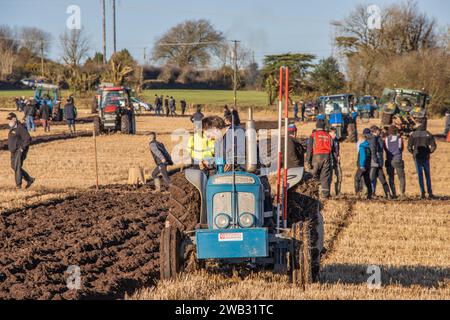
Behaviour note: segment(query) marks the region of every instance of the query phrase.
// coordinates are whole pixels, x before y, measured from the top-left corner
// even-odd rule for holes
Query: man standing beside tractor
[[[325,122],[322,120],[318,120],[316,126],[316,130],[312,134],[308,142],[307,155],[307,162],[312,170],[312,173],[315,178],[320,179],[322,192],[322,197],[326,199],[330,198],[330,189],[332,173],[331,159],[332,155],[333,143],[331,136],[325,131]]]
[[[44,132],[50,132],[50,125],[49,121],[50,117],[50,108],[46,101],[44,100],[41,105],[39,113],[40,113],[40,117],[42,125],[44,129]]]
[[[27,155],[31,141],[31,137],[24,125],[18,121],[17,117],[15,113],[9,113],[7,120],[9,120],[9,125],[8,123],[10,129],[8,135],[8,148],[11,153],[11,167],[15,173],[15,181],[17,190],[22,188],[22,181],[24,178],[27,183],[25,188],[28,189],[34,183],[35,179],[30,176],[23,168],[23,164],[27,156]]]
[[[68,126],[71,133],[75,133],[76,131],[75,125],[75,121],[77,114],[76,108],[74,104],[74,101],[72,97],[68,97],[66,101],[67,102],[64,107],[64,116]]]
[[[24,108],[24,117],[26,125],[27,130],[30,131],[36,131],[36,129],[34,121],[35,111],[35,107],[34,103],[30,100],[28,100]]]

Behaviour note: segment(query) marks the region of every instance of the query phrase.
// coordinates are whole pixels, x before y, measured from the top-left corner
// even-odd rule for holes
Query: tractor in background
[[[373,96],[362,96],[358,98],[358,102],[356,106],[356,110],[361,121],[365,123],[369,122],[370,118],[379,118],[379,111],[377,103],[377,98]]]
[[[317,120],[317,116],[319,115],[319,111],[318,107],[315,102],[311,101],[308,101],[305,106],[305,111],[304,115],[305,117],[305,121],[310,122],[310,121],[313,122]]]
[[[352,142],[356,142],[357,138],[356,129],[356,111],[354,110],[355,98],[353,94],[338,94],[340,95],[325,96],[319,97],[318,102],[320,112],[325,119],[327,128],[335,127],[337,132],[337,136],[341,141],[346,139]]]
[[[246,165],[240,165],[238,170],[232,168],[231,172],[224,172],[224,159],[216,158],[217,172],[208,176],[202,171],[194,169],[185,169],[184,174],[185,179],[173,178],[170,190],[172,197],[176,198],[180,208],[170,211],[160,237],[160,279],[173,279],[179,272],[203,269],[208,262],[231,265],[244,264],[248,267],[269,269],[278,272],[287,273],[293,283],[304,285],[318,278],[320,266],[320,256],[323,246],[323,221],[320,214],[320,203],[313,201],[312,210],[303,221],[280,216],[274,205],[274,197],[267,173],[262,164],[255,165],[257,157],[257,145],[256,134],[251,134],[254,123],[250,115],[245,130]],[[304,177],[304,167],[288,168],[287,182],[289,193],[293,193]],[[299,200],[296,196],[289,195],[287,208],[292,211],[287,217],[292,217],[304,208],[304,203],[311,199],[305,196]],[[188,210],[196,198],[200,203],[200,210],[193,216]],[[183,191],[187,189],[186,185],[194,186],[200,197],[195,197]]]
[[[425,92],[420,90],[404,89],[399,88],[393,89],[385,88],[381,97],[382,111],[382,124],[385,128],[393,124],[398,128],[401,134],[408,135],[416,129],[420,125],[427,126],[427,121],[426,108],[429,103],[430,99],[429,95]]]
[[[25,85],[34,88],[34,100],[36,104],[35,108],[39,109],[43,102],[45,101],[49,107],[52,120],[55,121],[63,121],[63,111],[61,107],[61,97],[60,86],[56,85],[44,83],[33,79],[24,79],[20,81]]]
[[[114,86],[109,84],[100,86],[96,95],[96,101],[93,102],[97,107],[98,116],[94,120],[94,126],[96,134],[99,134],[109,132],[121,132],[125,134],[134,134],[136,131],[136,123],[133,104],[131,98],[131,88],[120,86]]]

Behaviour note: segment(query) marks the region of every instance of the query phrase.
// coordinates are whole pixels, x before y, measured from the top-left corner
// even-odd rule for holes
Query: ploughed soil
[[[154,193],[152,184],[135,188],[127,185],[113,185],[101,187],[99,191],[88,190],[68,198],[17,210],[0,213],[0,299],[110,299],[123,298],[126,293],[131,293],[140,287],[153,285],[159,279],[159,236],[167,216],[172,223],[180,224],[180,228],[188,231],[194,229],[199,218],[200,204],[200,197],[194,186],[187,182],[183,173],[175,173],[171,177],[173,184],[168,192]],[[316,194],[308,194],[295,200],[309,208],[302,212],[302,216],[307,215],[308,209],[316,208]],[[77,274],[79,270],[79,289],[74,289],[77,285]]]
[[[81,299],[122,298],[124,294],[144,285],[153,284],[159,273],[159,235],[168,210],[173,204],[168,193],[151,194],[152,187],[147,185],[136,189],[129,186],[110,186],[102,188],[98,192],[91,190],[65,200],[13,212],[5,213],[0,216],[0,299]],[[80,290],[69,290],[67,284],[76,285],[76,268],[67,270],[69,266],[78,266],[81,274]]]

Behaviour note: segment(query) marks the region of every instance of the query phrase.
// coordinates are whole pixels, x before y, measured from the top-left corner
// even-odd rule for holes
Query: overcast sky
[[[332,54],[332,37],[333,31],[329,21],[342,19],[358,4],[385,6],[398,1],[382,0],[367,1],[363,0],[277,0],[117,0],[117,49],[128,48],[134,57],[142,62],[143,56],[143,48],[147,46],[147,55],[151,51],[153,42],[172,26],[187,19],[208,19],[219,30],[224,32],[227,39],[239,39],[248,47],[254,50],[256,61],[260,62],[265,54],[292,52],[302,52],[315,54],[319,57],[325,57]],[[66,29],[66,21],[69,16],[66,12],[68,5],[78,5],[81,10],[81,24],[87,31],[91,42],[92,52],[102,50],[101,7],[101,0],[0,0],[1,5],[0,16],[0,23],[15,27],[28,26],[41,28],[51,33],[54,39],[50,56],[57,59],[59,52],[58,37]],[[450,24],[450,0],[418,0],[420,9],[436,19],[442,27]],[[111,12],[111,0],[106,0],[107,8],[107,51],[108,57],[112,51]]]

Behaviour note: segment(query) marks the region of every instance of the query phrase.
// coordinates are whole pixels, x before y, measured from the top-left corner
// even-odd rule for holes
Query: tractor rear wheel
[[[100,118],[98,117],[94,117],[93,124],[94,122],[94,130],[96,135],[100,135],[102,133],[101,122]]]
[[[289,276],[292,283],[303,287],[313,281],[313,273],[310,242],[311,242],[310,235],[310,225],[309,221],[304,221],[293,224],[291,228],[291,235],[293,240],[289,255]]]
[[[123,114],[121,117],[121,132],[124,134],[130,134],[131,132],[131,125],[130,120],[127,114]]]
[[[187,180],[183,172],[173,174],[170,178],[171,182],[169,189],[170,195],[168,220],[173,224],[177,225],[180,230],[187,231],[193,231],[200,221],[201,199],[200,194],[196,188]]]
[[[319,182],[312,178],[311,174],[305,174],[305,179],[295,187],[290,190],[288,196],[288,226],[292,227],[296,224],[308,223],[309,231],[306,235],[309,239],[310,256],[311,264],[312,281],[317,281],[319,277],[321,254],[323,250],[324,228],[322,215],[320,211],[322,206],[319,200]]]

